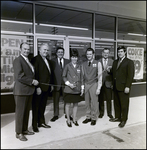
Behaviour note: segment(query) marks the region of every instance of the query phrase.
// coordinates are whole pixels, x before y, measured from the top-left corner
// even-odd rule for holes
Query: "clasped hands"
[[[68,86],[72,89],[73,89],[77,86],[76,85],[75,83],[71,84],[73,83],[69,83]],[[80,95],[81,97],[84,93],[84,89],[81,89],[81,93]]]

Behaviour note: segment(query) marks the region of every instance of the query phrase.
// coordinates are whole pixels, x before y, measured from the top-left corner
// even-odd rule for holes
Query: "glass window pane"
[[[80,64],[85,61],[87,60],[85,53],[88,47],[89,49],[91,47],[91,43],[89,42],[81,42],[75,41],[71,41],[69,42],[70,50],[73,49],[77,49],[79,54],[79,59],[78,60]]]
[[[38,52],[41,45],[42,44],[48,44],[49,48],[49,53],[48,58],[51,59],[55,58],[56,56],[56,51],[57,47],[63,47],[63,40],[59,40],[47,39],[37,39]]]
[[[127,50],[128,48],[129,50],[128,55],[129,55],[128,57],[134,61],[135,69],[135,76],[133,82],[146,82],[146,45],[133,43],[134,44],[130,43],[118,43],[118,46],[125,46]]]
[[[118,39],[121,40],[128,40],[129,43],[129,39],[131,41],[135,41],[139,42],[140,41],[144,41],[145,43],[146,39],[146,22],[134,20],[129,19],[125,19],[119,18],[118,21]]]
[[[33,58],[34,52],[33,37],[29,36],[25,36],[9,35],[1,35],[1,92],[11,92],[13,91],[14,81],[13,67],[13,63],[14,59],[20,55],[20,45],[22,42],[26,42],[29,43],[30,47],[31,54],[30,52],[29,59]]]
[[[107,16],[101,15],[95,15],[95,31],[96,29],[95,36],[97,38],[103,38],[110,39],[114,39],[115,27],[115,19],[116,18]]]
[[[101,58],[102,56],[102,51],[105,47],[106,48],[110,49],[110,53],[109,57],[113,59],[114,59],[114,43],[110,42],[107,42],[95,41],[95,59],[97,60]]]
[[[32,23],[33,21],[33,17],[32,4],[23,3],[11,1],[1,1],[1,29],[2,31],[6,31],[10,33],[10,31],[14,31],[24,34],[25,33],[33,33],[33,27]],[[13,33],[16,34],[15,32]]]
[[[77,36],[88,37],[92,37],[92,14],[83,12],[70,10],[66,9],[57,8],[44,6],[36,5],[35,9],[36,15],[36,24],[37,22],[36,28],[36,32],[38,33],[49,34],[60,35]]]

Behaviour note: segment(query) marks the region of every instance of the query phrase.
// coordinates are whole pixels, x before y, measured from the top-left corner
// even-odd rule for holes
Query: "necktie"
[[[91,62],[89,60],[88,66],[92,65],[91,64]]]
[[[60,57],[60,66],[62,70],[62,62]]]
[[[50,73],[50,68],[46,58],[44,60],[46,64],[49,71]]]
[[[121,60],[120,58],[118,61],[117,68],[117,70],[120,65],[121,61]]]
[[[104,59],[104,65],[103,63],[104,67],[104,70],[106,70],[106,64],[107,66],[106,61],[106,59]]]
[[[34,71],[34,69],[32,65],[29,61],[28,58],[26,60],[28,64],[32,71],[33,73]]]

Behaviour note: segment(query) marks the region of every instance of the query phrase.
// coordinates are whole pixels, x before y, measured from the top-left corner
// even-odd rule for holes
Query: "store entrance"
[[[63,47],[64,49],[65,43],[64,45],[65,41],[64,43],[64,38],[57,38],[43,37],[37,37],[36,40],[36,56],[38,53],[39,49],[42,43],[43,44],[48,44],[50,52],[49,50],[49,53],[48,58],[51,59],[55,58],[56,56],[56,48],[59,47]]]

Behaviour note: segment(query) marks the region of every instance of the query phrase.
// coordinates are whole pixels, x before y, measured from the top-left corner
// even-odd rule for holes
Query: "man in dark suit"
[[[56,55],[58,57],[51,60],[52,64],[53,74],[54,79],[53,77],[53,82],[55,86],[54,85],[53,96],[54,111],[54,115],[52,119],[51,120],[52,122],[56,121],[59,117],[59,102],[60,96],[63,96],[63,88],[64,82],[62,77],[62,73],[65,66],[67,64],[71,61],[70,60],[63,58],[64,54],[64,50],[65,52],[64,48],[60,47],[58,47],[56,51]],[[64,113],[65,111],[65,102],[64,104]]]
[[[98,60],[101,62],[102,66],[102,73],[103,71],[102,78],[102,85],[99,97],[99,118],[102,118],[104,114],[104,99],[106,100],[107,112],[107,114],[109,118],[113,118],[112,113],[112,107],[111,103],[112,97],[112,75],[110,74],[108,74],[107,69],[110,69],[108,68],[112,67],[113,60],[110,57],[109,59],[110,50],[108,48],[104,48],[102,52],[102,59]]]
[[[129,99],[131,87],[133,80],[135,70],[134,67],[134,62],[131,60],[127,58],[126,59],[125,53],[126,55],[126,50],[124,46],[122,46],[117,48],[118,55],[118,59],[113,62],[112,68],[111,72],[112,72],[113,81],[114,97],[114,104],[115,114],[115,118],[110,119],[109,121],[114,122],[120,122],[118,126],[121,128],[124,127],[128,118],[129,103]]]
[[[31,61],[35,68],[35,78],[39,81],[39,85],[36,88],[35,92],[33,96],[32,105],[32,123],[33,131],[35,132],[39,132],[38,127],[51,128],[51,126],[47,125],[45,122],[45,117],[44,115],[47,102],[48,95],[51,89],[51,86],[48,84],[51,84],[51,79],[52,75],[51,68],[50,60],[48,60],[47,56],[49,53],[49,48],[47,44],[42,44],[39,49],[39,54],[32,59],[32,61]]]
[[[32,96],[35,90],[35,86],[39,85],[37,80],[35,80],[34,68],[29,61],[28,56],[30,52],[30,48],[29,44],[24,42],[20,46],[20,56],[15,59],[13,63],[14,73],[15,82],[13,92],[16,106],[15,109],[15,123],[16,138],[17,138],[22,141],[27,141],[27,138],[23,135],[32,135],[35,133],[33,132],[28,131],[28,124],[29,114],[32,98]]]

